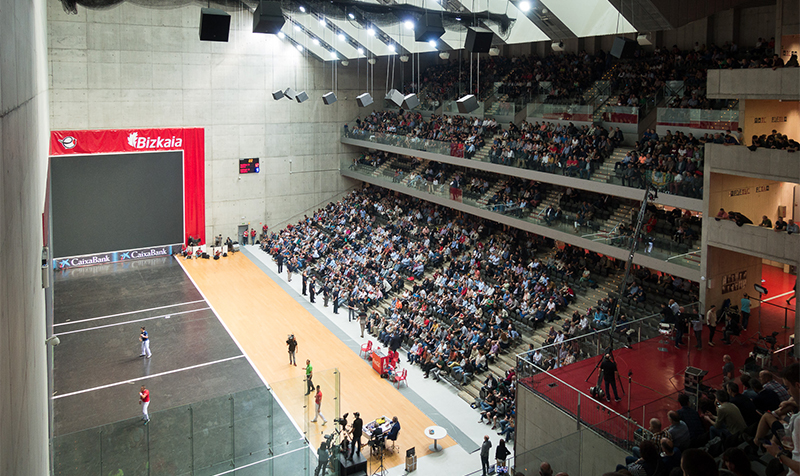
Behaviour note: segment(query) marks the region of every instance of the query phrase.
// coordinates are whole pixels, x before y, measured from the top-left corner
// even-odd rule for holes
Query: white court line
[[[762,301],[767,302],[792,294],[796,291],[792,290],[779,295],[777,295],[767,299],[763,299]]]
[[[295,427],[299,434],[305,438],[305,434],[283,403],[273,391],[269,384],[257,367],[228,327],[224,321],[220,318],[219,314],[208,300],[202,291],[183,265],[182,260],[175,259],[182,268],[187,276],[204,299],[208,304],[220,323],[240,350],[258,376],[269,391],[272,396],[278,403]]]
[[[228,470],[224,472],[217,474],[213,476],[220,476],[232,473],[243,469],[252,466],[283,456],[302,450],[306,450],[305,446],[284,453],[267,458],[254,462]]]
[[[105,325],[92,327],[70,331],[58,333],[53,334],[59,336],[89,331],[99,329],[123,325],[150,320],[163,318],[196,312],[210,309],[210,307],[203,308],[192,310],[156,316],[134,320],[131,320],[119,323]]]
[[[104,389],[126,384],[133,383],[137,381],[149,379],[172,374],[184,371],[191,370],[242,358],[245,355],[236,356],[186,367],[182,368],[127,380],[73,392],[54,396],[53,400]]]
[[[84,319],[75,321],[71,321],[62,323],[54,324],[53,327],[68,325],[85,322],[115,317],[133,314],[155,310],[157,310],[184,305],[197,303],[205,301],[203,300],[194,301],[181,303],[145,309],[114,314],[103,316]]]

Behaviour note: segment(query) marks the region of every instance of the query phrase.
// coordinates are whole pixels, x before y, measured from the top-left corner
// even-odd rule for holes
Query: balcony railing
[[[735,131],[739,126],[739,109],[723,110],[687,109],[673,108],[658,108],[657,115],[657,122],[659,126],[676,127],[686,127],[700,129],[725,131],[726,130],[731,130]]]
[[[343,159],[340,170],[363,175],[365,180],[375,183],[398,183],[419,193],[456,201],[474,208],[508,216],[537,225],[572,234],[579,238],[601,243],[623,249],[629,249],[630,237],[618,234],[616,228],[607,233],[597,231],[595,222],[576,223],[577,217],[573,214],[565,212],[561,220],[547,220],[541,212],[533,213],[530,208],[521,209],[517,206],[510,206],[500,203],[482,203],[480,194],[463,193],[462,189],[452,192],[448,183],[434,185],[420,176],[410,179],[404,176],[399,182],[394,176],[394,171],[390,167],[383,171],[378,167],[355,163]],[[643,236],[638,247],[638,253],[669,262],[688,268],[698,270],[700,266],[699,250],[690,252],[688,245],[669,240]]]

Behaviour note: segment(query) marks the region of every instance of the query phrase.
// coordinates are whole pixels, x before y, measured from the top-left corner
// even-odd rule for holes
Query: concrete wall
[[[751,225],[737,226],[734,222],[722,220],[718,222],[712,219],[713,223],[709,223],[708,245],[735,251],[739,251],[759,258],[759,264],[762,258],[783,263],[796,265],[800,264],[800,235],[796,234],[791,235],[785,232],[779,232],[769,229]]]
[[[776,28],[776,9],[775,5],[768,5],[759,7],[745,8],[741,8],[739,18],[740,20],[738,45],[744,49],[749,49],[754,48],[758,38],[768,39],[775,36]]]
[[[351,61],[348,67],[338,67],[338,103],[325,107],[320,96],[333,89],[331,64],[308,58],[274,35],[252,34],[252,17],[249,12],[233,11],[229,43],[202,42],[198,40],[199,5],[170,9],[150,9],[127,2],[105,10],[91,10],[79,6],[77,15],[66,15],[58,1],[49,1],[48,8],[51,109],[50,124],[52,129],[88,129],[142,127],[204,127],[206,132],[206,236],[235,234],[237,224],[249,222],[260,228],[261,221],[275,228],[341,195],[354,184],[338,173],[339,156],[355,153],[337,141],[342,124],[355,118],[359,113],[355,98],[367,86],[366,61]],[[273,101],[270,92],[288,87],[306,91],[311,99],[301,104],[287,100]],[[243,176],[238,175],[238,158],[260,157],[262,173]],[[383,97],[382,91],[372,96]]]
[[[705,310],[709,309],[711,305],[715,305],[719,308],[725,299],[730,299],[732,304],[738,305],[744,294],[755,294],[753,284],[761,284],[761,270],[762,262],[761,258],[750,254],[750,248],[745,248],[746,253],[737,252],[713,246],[706,246],[706,241],[711,244],[712,240],[704,240],[704,248],[703,258],[707,260],[708,265],[706,269],[706,286],[700,286],[705,289],[705,297],[701,299],[705,306]],[[704,234],[709,233],[714,233],[713,229],[720,225],[725,226],[729,234],[734,232],[727,227],[739,228],[732,222],[717,221],[711,220],[713,224],[709,226],[710,231],[704,230]],[[743,288],[731,291],[725,288],[726,283],[732,276],[734,280],[744,277]],[[752,306],[757,307],[759,302],[753,301]],[[767,232],[775,233],[768,230],[761,229]]]
[[[42,215],[44,200],[48,143],[46,63],[46,24],[44,0],[0,0],[0,125],[0,260],[0,429],[0,475],[45,475],[49,473],[47,368],[45,304],[40,271],[42,247]]]
[[[523,385],[519,385],[517,392],[517,427],[515,445],[515,471],[528,475],[538,474],[539,465],[546,460],[550,464],[555,472],[565,472],[572,475],[598,475],[611,471],[630,454],[583,426],[579,431],[574,419],[536,395]],[[593,408],[597,405],[590,405],[588,397],[585,408]],[[565,387],[562,391],[569,392]]]
[[[786,68],[775,70],[765,68],[763,69],[709,70],[707,77],[707,97],[714,99],[776,99],[796,101],[800,99],[800,68]]]
[[[742,146],[728,146],[720,144],[705,144],[705,175],[708,176],[711,171],[732,175],[740,175],[774,181],[800,183],[800,158],[797,153],[791,153],[783,150],[759,149],[752,151]],[[706,188],[710,185],[706,183]],[[713,215],[717,215],[715,210]]]
[[[755,135],[759,136],[763,134],[769,135],[773,129],[792,138],[796,139],[800,130],[800,101],[758,100],[743,100],[739,107],[744,111],[744,117],[742,121],[745,144],[752,144],[751,137]]]
[[[778,206],[786,207],[788,218],[794,218],[792,214],[793,208],[794,192],[797,185],[789,182],[772,181],[741,176],[712,173],[710,184],[708,207],[709,216],[715,216],[718,209],[723,208],[727,211],[735,211],[743,214],[749,218],[756,224],[760,223],[762,216],[766,215],[774,222],[777,217]]]

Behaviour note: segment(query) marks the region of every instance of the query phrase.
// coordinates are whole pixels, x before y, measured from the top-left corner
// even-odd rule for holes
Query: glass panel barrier
[[[151,413],[149,425],[144,425],[139,416],[68,434],[55,436],[54,441],[54,473],[61,476],[156,475],[176,475],[211,476],[225,474],[255,474],[252,469],[258,466],[260,475],[284,474],[282,461],[300,458],[308,445],[268,388],[260,387]],[[307,465],[292,462],[292,474],[310,475]]]
[[[374,143],[409,149],[407,155],[414,156],[413,151],[422,151],[452,157],[465,158],[465,147],[463,143],[455,142],[447,142],[421,138],[410,135],[399,135],[379,132],[354,130],[345,124],[341,137],[364,142],[364,147],[374,147]],[[628,177],[622,167],[611,174],[606,183],[642,189],[646,181],[650,181],[664,193],[673,194],[702,199],[702,179],[691,178],[680,182],[676,181],[674,175],[651,171],[647,171],[644,175],[638,173]],[[516,157],[507,162],[494,159],[488,154],[476,153],[466,159],[495,163],[506,166],[559,175],[571,175],[561,164],[547,167],[540,165],[534,156],[517,152]],[[537,104],[544,111],[559,111],[552,114],[560,114],[567,110],[574,120],[578,120],[574,115],[587,113],[581,111],[592,110],[591,106],[571,106],[548,104]],[[583,174],[571,174],[575,178],[589,180],[594,171]],[[484,148],[490,148],[491,139],[487,137],[487,144]],[[591,113],[588,113],[587,120],[591,120]],[[630,111],[637,108],[624,108]]]

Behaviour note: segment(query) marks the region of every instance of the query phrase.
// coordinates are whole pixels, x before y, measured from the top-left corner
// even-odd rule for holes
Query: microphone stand
[[[626,428],[627,426],[626,436],[630,436],[630,431],[631,409],[631,392],[632,370],[629,369],[628,376],[628,384],[627,407],[627,413]]]

